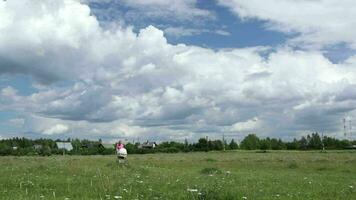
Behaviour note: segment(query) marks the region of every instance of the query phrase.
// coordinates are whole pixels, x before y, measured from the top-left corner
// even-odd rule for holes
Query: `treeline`
[[[270,138],[269,137],[262,139],[258,138],[255,134],[250,134],[244,138],[240,145],[241,149],[252,150],[258,150],[256,149],[265,150],[319,150],[323,149],[332,150],[338,150],[354,148],[353,145],[356,145],[356,141],[342,140],[326,136],[322,137],[317,133],[312,133],[310,136],[309,133],[306,137],[302,136],[299,140],[295,139],[290,142],[284,142],[280,139]]]
[[[35,139],[33,140],[25,138],[21,138],[15,137],[16,138],[6,139],[0,140],[0,156],[8,155],[21,156],[30,156],[39,155],[46,156],[59,154],[78,155],[107,155],[115,153],[114,145],[112,145],[112,148],[105,148],[102,144],[101,140],[97,141],[84,140],[74,139],[61,140],[43,139]],[[72,150],[69,151],[65,149],[58,148],[56,142],[66,142],[71,144]]]
[[[325,149],[329,150],[346,149],[354,148],[356,145],[356,141],[341,140],[326,136],[322,137],[317,133],[313,133],[305,137],[301,137],[299,140],[295,139],[289,142],[285,142],[280,139],[272,138],[259,138],[254,134],[250,134],[243,139],[240,144],[236,143],[233,139],[228,142],[220,140],[210,140],[206,138],[199,139],[196,143],[180,142],[163,142],[153,148],[142,148],[141,143],[129,143],[125,146],[129,154],[140,154],[161,152],[164,153],[190,152],[199,151],[215,151],[240,149],[249,150],[318,150]],[[58,154],[81,155],[108,155],[115,154],[114,144],[108,146],[103,144],[101,140],[96,141],[73,139],[62,140],[40,139],[33,140],[25,138],[0,139],[0,156],[11,155],[18,156],[22,156],[26,155],[30,156],[35,155],[39,155],[46,156]],[[70,142],[72,149],[69,151],[64,149],[58,148],[56,142]]]
[[[200,138],[197,143],[190,143],[189,144],[187,140],[183,143],[171,141],[172,142],[163,142],[158,145],[154,148],[140,148],[140,144],[138,143],[134,144],[128,143],[125,147],[129,153],[137,154],[154,153],[158,152],[167,153],[189,152],[200,151],[220,151],[224,149],[231,150],[238,149],[238,144],[233,140],[232,140],[228,143],[225,142],[225,144],[220,140],[209,140],[205,138]]]

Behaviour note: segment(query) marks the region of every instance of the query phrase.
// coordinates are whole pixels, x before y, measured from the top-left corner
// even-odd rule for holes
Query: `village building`
[[[37,144],[32,147],[36,150],[38,150],[42,149],[43,146],[39,144]]]
[[[138,148],[141,149],[153,149],[157,146],[156,142],[152,142],[146,141],[148,142],[145,142],[139,145]]]
[[[57,148],[59,149],[63,149],[69,151],[73,150],[73,147],[71,143],[69,142],[56,142]]]

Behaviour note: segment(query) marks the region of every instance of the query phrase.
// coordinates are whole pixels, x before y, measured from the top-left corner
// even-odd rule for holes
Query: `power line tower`
[[[325,151],[324,138],[324,134],[322,131],[321,135],[322,137],[321,138],[322,146],[322,150]]]

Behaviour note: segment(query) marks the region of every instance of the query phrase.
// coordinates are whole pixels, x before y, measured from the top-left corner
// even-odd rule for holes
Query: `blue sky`
[[[19,136],[60,138],[73,137],[112,140],[119,138],[145,138],[155,140],[183,140],[187,138],[193,140],[206,135],[218,138],[224,133],[245,135],[253,132],[262,137],[280,137],[288,140],[315,131],[324,132],[331,136],[342,137],[342,118],[352,120],[355,114],[356,98],[352,89],[356,83],[356,32],[350,28],[356,23],[354,10],[356,6],[352,0],[340,2],[333,0],[310,1],[274,0],[259,1],[255,0],[183,0],[179,1],[163,0],[80,0],[41,2],[13,0],[0,3],[0,112],[0,138]]]

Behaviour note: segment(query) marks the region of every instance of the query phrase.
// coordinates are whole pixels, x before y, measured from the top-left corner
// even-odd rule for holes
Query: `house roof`
[[[57,148],[60,149],[65,149],[69,151],[71,151],[73,148],[72,144],[69,142],[56,142]]]
[[[102,143],[102,146],[107,149],[114,149],[115,147],[115,145],[110,143]]]
[[[143,145],[152,146],[156,145],[156,143],[154,142],[145,142],[141,144]]]

